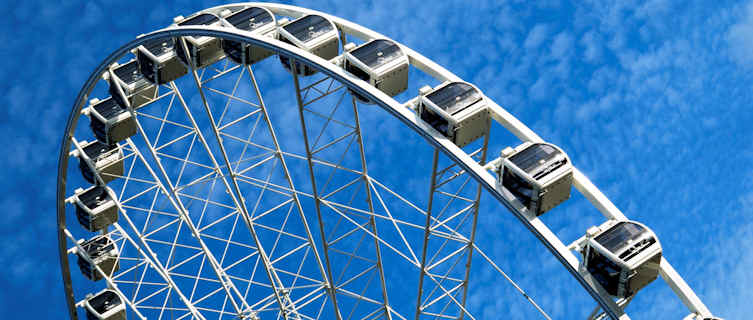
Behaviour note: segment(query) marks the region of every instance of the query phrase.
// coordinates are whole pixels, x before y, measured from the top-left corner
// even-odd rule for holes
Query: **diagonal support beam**
[[[435,148],[432,163],[432,173],[430,181],[430,190],[426,213],[426,220],[421,260],[415,319],[419,320],[421,315],[452,318],[462,320],[467,312],[461,312],[456,315],[445,315],[446,308],[452,303],[464,311],[468,293],[468,288],[474,243],[475,239],[482,185],[478,183],[470,206],[464,206],[449,213],[447,218],[441,217],[449,211],[454,200],[469,201],[465,197],[459,196],[468,181],[462,183],[456,192],[443,191],[451,181],[464,174],[462,173],[455,173],[443,180],[444,174],[451,171],[457,164],[453,162],[445,168],[438,168],[440,151]],[[458,254],[464,252],[466,258],[462,281],[455,289],[463,293],[459,301],[448,293],[429,302],[422,300],[429,299],[438,288],[444,290],[441,282],[437,282],[429,271],[440,266],[448,268],[446,276],[450,274],[463,256]],[[454,239],[446,238],[441,246],[433,252],[429,252],[432,238],[440,238],[434,233],[438,228],[449,229],[452,234],[461,236]],[[489,125],[487,129],[484,135],[482,147],[474,153],[480,157],[479,161],[482,166],[486,160],[489,138]],[[438,312],[431,312],[425,309],[439,300],[443,297],[450,298],[447,305]],[[462,247],[441,257],[442,250],[450,241],[457,242]],[[448,198],[447,202],[437,214],[434,207],[437,195],[442,195]],[[424,298],[425,277],[429,277],[436,282],[433,290]],[[471,228],[467,235],[463,234],[462,230],[469,215],[471,219]],[[457,226],[453,229],[449,223],[454,221]]]
[[[193,223],[186,209],[180,199],[166,171],[159,160],[157,152],[152,145],[148,138],[129,101],[125,99],[129,111],[135,120],[138,131],[143,138],[164,180],[164,184],[156,174],[147,161],[142,161],[155,181],[159,182],[160,189],[167,197],[172,206],[177,210],[195,238],[199,243],[218,278],[222,283],[222,287],[237,313],[240,314],[247,308],[247,304],[240,293],[202,239],[197,227]],[[187,116],[191,122],[197,135],[208,150],[209,150],[203,137],[177,87],[173,81],[169,84],[185,109]],[[131,147],[140,154],[135,144],[130,143]],[[216,170],[220,171],[216,161],[212,161]],[[116,86],[120,94],[124,95],[122,88]],[[235,300],[240,297],[242,306]]]
[[[176,293],[181,301],[188,307],[191,314],[198,319],[205,319],[203,315],[191,304],[189,299],[184,295],[169,275],[167,270],[160,262],[156,255],[140,235],[138,229],[127,214],[126,215],[122,207],[118,206],[121,215],[124,216],[129,225],[136,234],[139,235],[140,245],[133,241],[126,231],[121,228],[118,223],[114,224],[116,228],[128,242],[132,244],[137,250],[161,276]],[[84,159],[93,172],[96,172],[94,165],[91,160],[84,153],[75,137],[71,137],[72,142]],[[145,163],[144,159],[142,155],[132,142],[129,137],[126,141],[137,157]],[[101,177],[97,173],[96,178],[101,185],[106,185]],[[161,187],[162,185],[160,181],[155,179],[156,183]],[[65,231],[69,237],[72,237],[66,228]],[[128,109],[133,112],[132,108]],[[147,256],[146,252],[150,253]],[[107,277],[110,283],[109,277]]]
[[[202,84],[195,67],[191,66],[190,70],[201,98],[205,112],[210,121],[214,135],[218,143],[226,166],[229,172],[233,184],[232,188],[225,177],[221,179],[225,187],[239,211],[255,243],[263,264],[266,273],[274,289],[275,297],[278,303],[283,317],[288,320],[291,315],[295,319],[301,319],[296,307],[284,290],[282,283],[279,277],[276,273],[268,256],[261,244],[260,240],[256,231],[247,207],[245,203],[242,199],[242,194],[238,182],[233,173],[232,167],[223,144],[221,137],[204,92]],[[191,122],[195,129],[197,135],[204,146],[211,161],[221,175],[220,167],[191,113],[189,108],[182,96],[173,82],[172,85]],[[241,299],[244,306],[244,311],[248,309],[246,301],[240,293],[228,279],[233,289]],[[184,38],[181,38],[181,44],[185,52],[189,52]]]
[[[311,147],[309,142],[304,115],[304,105],[299,81],[297,73],[293,71],[291,73],[293,77],[296,97],[302,129],[303,139],[305,143],[306,157],[312,184],[312,193],[315,201],[315,205],[320,232],[326,266],[327,283],[330,283],[328,289],[332,302],[336,320],[342,320],[339,304],[337,302],[335,284],[333,280],[331,260],[329,254],[329,247],[324,229],[324,223],[321,210],[321,199],[318,192],[315,177],[314,169],[312,159]],[[297,70],[295,63],[295,59],[290,59],[291,70]]]
[[[222,286],[230,300],[235,310],[240,314],[246,307],[237,304],[236,298],[242,296],[233,283],[222,269],[221,266],[202,239],[201,234],[198,229],[193,223],[189,215],[187,210],[183,205],[165,169],[159,160],[155,162],[164,182],[159,178],[149,163],[142,158],[143,163],[155,181],[159,182],[161,192],[165,194],[171,204],[177,211],[192,234],[196,239],[205,254],[218,278],[223,283]],[[134,114],[133,116],[136,121],[138,131],[142,136],[153,159],[159,159],[156,151],[149,141],[145,132],[142,126]],[[181,103],[185,104],[177,88],[174,84],[171,84],[176,94],[180,98]],[[140,154],[135,144],[130,143],[131,147]],[[133,113],[133,108],[128,109]],[[199,135],[198,129],[195,129]]]
[[[314,254],[317,266],[322,277],[324,279],[325,287],[329,288],[331,284],[326,277],[326,271],[313,239],[312,234],[299,199],[298,193],[293,183],[287,163],[281,149],[276,133],[269,117],[268,111],[254,74],[250,66],[247,66],[247,70],[250,76],[266,123],[275,148],[275,152],[283,168],[285,178],[291,191],[290,192],[302,223],[305,229],[307,242]],[[333,302],[335,301],[335,294],[331,290],[327,290],[328,295]]]
[[[357,139],[362,169],[363,185],[367,200],[369,212],[374,212],[374,207],[371,190],[370,190],[368,181],[369,181],[367,166],[360,125],[357,102],[355,97],[351,95],[351,99],[354,116],[355,131]],[[376,255],[376,266],[378,270],[379,278],[381,284],[385,317],[385,318],[390,320],[393,318],[387,308],[389,303],[385,278],[382,263],[380,243],[374,215],[369,215],[369,224],[375,236],[373,240],[374,240]]]

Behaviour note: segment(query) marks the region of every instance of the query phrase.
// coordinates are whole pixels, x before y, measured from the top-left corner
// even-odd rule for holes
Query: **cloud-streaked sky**
[[[727,319],[743,319],[753,311],[753,276],[750,272],[753,261],[753,168],[753,114],[750,110],[753,86],[753,2],[747,1],[562,1],[448,1],[437,3],[392,1],[331,1],[290,2],[348,19],[398,40],[472,83],[543,137],[565,149],[573,161],[626,215],[651,227],[658,235],[668,259],[713,312]],[[8,17],[2,20],[0,57],[3,61],[1,90],[3,102],[0,130],[6,149],[2,169],[3,191],[0,231],[6,241],[0,248],[0,288],[1,314],[27,318],[30,307],[35,318],[58,319],[66,312],[58,261],[54,206],[57,156],[67,116],[78,91],[92,69],[112,51],[135,36],[168,25],[174,16],[188,14],[223,2],[212,1],[152,2],[140,1],[62,1],[59,5],[41,1],[5,2]],[[587,314],[592,303],[558,263],[501,206],[489,204],[482,207],[479,243],[556,319]],[[498,277],[488,272],[471,283],[481,287],[468,303],[488,320],[510,313],[514,319],[534,318],[535,312]],[[580,236],[587,227],[600,222],[598,214],[577,194],[543,219],[566,243]],[[681,318],[685,309],[660,280],[639,294],[628,310],[635,319]],[[378,145],[406,151],[423,141],[405,142],[400,135],[387,135]],[[390,127],[365,115],[364,129],[389,131]],[[398,163],[412,163],[396,151],[386,153]]]

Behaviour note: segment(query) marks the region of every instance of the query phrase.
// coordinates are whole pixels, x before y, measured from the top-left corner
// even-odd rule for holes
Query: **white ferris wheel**
[[[630,319],[624,308],[647,285],[660,277],[689,311],[686,319],[716,319],[664,257],[660,241],[648,226],[628,219],[573,165],[564,150],[544,140],[475,87],[418,53],[385,36],[341,18],[299,7],[267,3],[236,3],[177,17],[168,27],[138,37],[112,53],[92,73],[79,94],[68,120],[60,156],[57,207],[60,259],[70,319],[481,319],[480,313],[468,304],[474,268],[482,264],[495,272],[500,285],[508,283],[546,320],[552,317],[483,250],[495,245],[475,241],[481,198],[498,202],[544,245],[541,251],[551,253],[597,304],[589,319]],[[565,244],[540,217],[570,198],[573,187],[604,216],[604,222],[582,231],[581,238]],[[399,138],[423,140],[430,155],[422,166],[396,167],[419,155],[380,142],[380,136],[392,134],[369,114],[380,113],[410,133]],[[492,127],[516,137],[507,148],[493,149]]]

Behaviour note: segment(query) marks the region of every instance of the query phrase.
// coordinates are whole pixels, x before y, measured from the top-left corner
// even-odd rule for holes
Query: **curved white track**
[[[541,220],[527,215],[520,204],[512,195],[495,189],[495,176],[491,170],[494,164],[482,165],[447,139],[419,119],[409,105],[401,104],[372,86],[348,73],[338,66],[300,49],[282,42],[241,31],[217,27],[174,27],[153,32],[127,43],[104,60],[92,73],[79,94],[69,117],[66,132],[63,138],[59,163],[58,197],[57,201],[61,266],[72,320],[76,319],[75,302],[83,297],[74,297],[69,268],[69,251],[71,243],[66,234],[66,178],[72,139],[82,110],[93,87],[107,67],[130,50],[147,40],[170,36],[204,35],[249,43],[269,49],[314,67],[324,74],[370,100],[422,136],[429,143],[453,160],[495,198],[509,209],[542,243],[582,285],[609,316],[614,319],[628,319],[627,315],[607,296],[587,273],[579,272],[579,261],[573,253]],[[264,3],[245,3],[270,9],[277,16],[299,17],[309,13],[315,13],[331,19],[344,34],[364,40],[387,37],[351,22],[319,12],[292,6]],[[710,312],[679,275],[675,271],[666,259],[662,259],[661,276],[691,312],[707,317],[711,316]],[[575,169],[574,182],[577,189],[608,219],[626,220],[624,214],[618,209],[579,171]],[[541,141],[540,137],[518,120],[491,100],[487,99],[490,103],[490,110],[493,119],[523,141]],[[411,66],[417,68],[441,82],[448,80],[460,80],[457,76],[407,47],[402,47],[410,59]],[[215,12],[223,7],[217,7],[205,10]],[[194,315],[199,311],[193,310]]]

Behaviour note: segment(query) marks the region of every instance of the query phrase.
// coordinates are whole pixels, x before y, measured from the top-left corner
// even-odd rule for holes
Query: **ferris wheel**
[[[482,249],[495,245],[476,241],[481,198],[498,202],[543,244],[597,304],[589,319],[630,319],[624,309],[643,288],[661,277],[688,310],[687,320],[716,319],[663,255],[660,239],[645,224],[629,220],[576,168],[564,150],[544,140],[471,84],[395,40],[343,19],[305,8],[269,3],[239,3],[210,8],[175,20],[168,27],[140,36],[115,51],[94,70],[78,96],[68,120],[59,161],[57,211],[61,267],[70,319],[481,319],[480,313],[468,304],[474,267],[481,263],[495,272],[500,283],[509,283],[545,320],[552,317]],[[573,187],[604,216],[604,222],[582,231],[582,237],[565,244],[540,218],[570,198]],[[400,167],[418,154],[393,151],[379,137],[398,134],[400,139],[423,139],[431,157],[416,167]],[[492,128],[511,133],[517,139],[506,148],[494,149]],[[394,132],[373,120],[378,112],[407,132]]]

